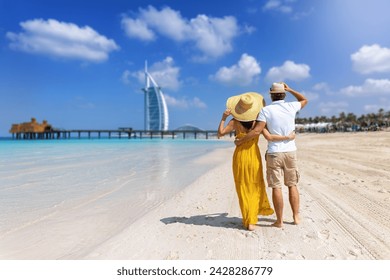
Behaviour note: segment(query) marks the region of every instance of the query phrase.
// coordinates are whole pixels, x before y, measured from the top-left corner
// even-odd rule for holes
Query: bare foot
[[[254,231],[255,229],[255,225],[251,224],[249,224],[248,229],[250,231]]]
[[[293,218],[294,220],[294,224],[297,225],[300,223],[300,216],[299,215],[295,215]]]
[[[276,222],[272,224],[273,227],[282,228],[283,226],[283,222]]]

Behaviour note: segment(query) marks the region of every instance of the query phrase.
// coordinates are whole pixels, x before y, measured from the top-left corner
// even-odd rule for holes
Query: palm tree
[[[345,120],[346,116],[344,112],[341,112],[339,115],[339,121],[343,121],[342,122]]]
[[[348,113],[347,118],[346,116],[346,121],[350,122],[355,123],[357,118],[355,114],[353,113]]]

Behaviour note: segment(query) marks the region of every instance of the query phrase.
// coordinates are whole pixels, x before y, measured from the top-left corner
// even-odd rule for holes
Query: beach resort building
[[[41,133],[45,132],[50,131],[52,130],[52,126],[45,120],[44,119],[42,123],[38,123],[35,118],[31,118],[31,121],[18,124],[13,124],[9,132],[12,133]]]
[[[161,89],[153,78],[147,70],[147,65],[145,62],[145,87],[143,90],[145,94],[144,113],[145,111],[145,125],[144,129],[148,131],[153,130],[168,131],[168,111],[165,99],[163,93]]]
[[[31,118],[31,121],[17,124],[12,124],[11,128],[9,131],[11,134],[16,135],[17,139],[31,139],[42,138],[46,135],[45,134],[49,133],[53,130],[52,125],[51,125],[45,120],[44,119],[42,123],[38,123],[35,118]]]

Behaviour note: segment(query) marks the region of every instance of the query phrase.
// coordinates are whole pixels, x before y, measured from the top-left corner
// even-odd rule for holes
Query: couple
[[[289,199],[293,214],[294,224],[298,224],[300,220],[299,215],[299,193],[297,187],[299,176],[297,166],[295,139],[295,114],[306,105],[308,101],[303,95],[292,89],[286,83],[273,83],[270,92],[272,103],[266,107],[263,97],[259,94],[251,92],[231,97],[227,100],[227,108],[222,117],[218,130],[218,136],[220,137],[235,130],[236,136],[236,147],[233,157],[233,174],[244,226],[248,230],[253,231],[258,220],[258,215],[270,215],[274,212],[269,203],[265,188],[260,151],[258,145],[258,140],[261,133],[268,141],[268,149],[266,156],[268,186],[272,188],[272,197],[277,219],[273,226],[281,228],[283,224],[283,203],[282,186],[286,184],[289,188]],[[292,102],[285,102],[286,91],[291,93],[298,101]],[[225,121],[230,114],[234,117],[225,127]]]

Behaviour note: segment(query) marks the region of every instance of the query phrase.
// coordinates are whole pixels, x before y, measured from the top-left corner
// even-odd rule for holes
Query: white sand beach
[[[194,259],[201,260],[216,259],[223,260],[256,259],[279,260],[285,259],[292,260],[390,260],[390,132],[371,132],[367,133],[303,134],[297,136],[298,153],[301,181],[299,186],[301,202],[301,224],[293,225],[287,197],[287,189],[285,189],[285,224],[282,230],[271,226],[276,216],[260,217],[257,229],[252,233],[241,228],[240,212],[234,186],[231,168],[231,158],[234,147],[220,151],[218,156],[226,158],[226,162],[217,166],[181,192],[127,227],[119,234],[110,238],[86,255],[76,257],[81,259],[184,260]],[[260,139],[261,153],[265,153],[265,141]]]
[[[144,206],[156,195],[156,191],[144,191],[144,200],[128,205],[131,192],[126,190],[128,177],[118,177],[127,172],[127,156],[107,165],[106,156],[102,162],[100,153],[89,162],[88,172],[75,182],[78,190],[89,176],[95,178],[86,189],[93,194],[58,204],[50,212],[30,214],[35,218],[30,221],[18,221],[20,225],[0,235],[0,258],[8,260],[48,260],[55,259],[80,260],[84,259],[95,260],[246,260],[390,260],[390,132],[302,134],[297,136],[298,153],[301,181],[299,185],[301,202],[301,224],[293,226],[291,211],[288,203],[287,188],[284,189],[285,207],[284,212],[285,224],[283,230],[271,226],[276,216],[260,217],[257,228],[253,233],[242,229],[240,212],[232,175],[231,163],[234,144],[229,148],[216,149],[200,157],[191,165],[211,163],[215,166],[179,192],[172,193],[168,199],[152,202],[157,205],[151,209]],[[30,200],[48,194],[49,188],[37,193],[28,190],[35,184],[33,174],[29,178],[20,195],[26,194]],[[70,174],[78,176],[65,156],[64,163]],[[266,141],[260,138],[260,145],[263,156],[266,149]],[[104,179],[114,172],[118,178],[111,181]],[[58,165],[50,175],[59,176]],[[42,172],[31,166],[30,173]],[[129,210],[137,219],[128,219]],[[177,180],[183,179],[183,174],[177,174]],[[126,169],[121,174],[118,170],[120,166]],[[67,198],[72,189],[65,190]],[[14,202],[2,199],[5,204]],[[49,177],[48,186],[53,185]],[[271,191],[267,189],[270,198]]]

